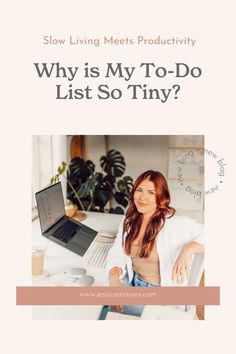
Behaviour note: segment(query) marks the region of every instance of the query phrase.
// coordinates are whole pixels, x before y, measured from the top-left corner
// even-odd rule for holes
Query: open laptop
[[[98,232],[66,216],[65,211],[62,189],[60,181],[40,191],[35,194],[40,222],[42,235],[64,247],[84,257],[84,255],[95,238]]]

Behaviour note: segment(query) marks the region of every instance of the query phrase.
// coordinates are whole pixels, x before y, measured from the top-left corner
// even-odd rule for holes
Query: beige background
[[[135,351],[141,353],[153,350],[167,353],[232,352],[235,342],[233,334],[235,309],[235,284],[234,280],[235,232],[234,200],[235,190],[235,157],[233,119],[233,82],[231,78],[234,72],[232,48],[234,42],[233,31],[233,1],[201,1],[163,2],[156,1],[134,2],[121,1],[114,3],[107,1],[91,2],[73,1],[7,2],[7,13],[3,13],[4,21],[2,45],[5,45],[2,72],[4,79],[4,113],[1,120],[3,125],[1,139],[1,173],[2,195],[1,210],[4,217],[4,226],[1,232],[2,239],[1,266],[2,298],[1,320],[4,330],[1,346],[5,347],[4,352],[44,353],[53,352],[61,353],[85,350],[90,353],[115,353]],[[207,232],[206,285],[221,285],[221,306],[206,308],[206,321],[184,322],[136,322],[132,323],[110,322],[31,321],[31,307],[15,307],[15,285],[30,285],[30,239],[31,235],[30,216],[31,190],[30,186],[31,164],[31,134],[116,134],[206,134],[206,146],[227,160],[226,173],[221,190],[206,198],[206,226]],[[57,102],[53,98],[55,91],[53,80],[39,80],[36,76],[32,63],[36,61],[60,61],[73,65],[88,62],[101,65],[105,62],[118,61],[133,65],[145,61],[169,64],[180,60],[203,68],[203,76],[197,80],[184,80],[182,84],[179,99],[162,104],[158,101],[74,101]],[[188,47],[95,47],[45,47],[41,44],[42,36],[47,34],[64,35],[73,33],[86,36],[113,35],[118,37],[139,35],[188,36],[198,39],[194,48]],[[206,175],[207,184],[216,178],[214,169],[208,169]],[[163,86],[168,87],[174,80],[165,80]]]

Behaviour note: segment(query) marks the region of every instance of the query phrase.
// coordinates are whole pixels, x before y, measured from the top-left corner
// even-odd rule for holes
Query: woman
[[[107,260],[107,268],[109,272],[109,282],[110,286],[124,286],[124,279],[128,277],[129,284],[133,286],[174,286],[177,284],[184,284],[188,277],[193,254],[204,253],[203,238],[203,227],[190,218],[182,216],[174,216],[176,210],[170,206],[170,196],[166,179],[160,172],[149,170],[140,175],[135,182],[130,197],[130,202],[125,217],[120,226],[115,242],[108,255]],[[122,311],[122,306],[113,306],[113,310],[118,311]]]

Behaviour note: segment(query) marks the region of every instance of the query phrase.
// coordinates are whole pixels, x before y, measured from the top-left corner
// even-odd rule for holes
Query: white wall
[[[88,159],[92,160],[96,167],[96,171],[99,172],[101,171],[100,163],[99,161],[101,156],[105,155],[106,154],[105,147],[105,143],[104,136],[102,135],[88,135],[90,136],[86,136],[86,143],[87,147]]]
[[[48,135],[32,136],[33,141],[32,156],[32,176],[34,187],[36,191],[46,186],[49,182],[53,174],[52,157],[52,137]]]
[[[150,169],[160,171],[166,176],[167,172],[168,152],[168,136],[109,136],[110,144],[110,148],[116,149],[122,153],[125,159],[127,166],[125,174],[129,175],[135,179],[143,172]]]
[[[32,205],[35,205],[34,193],[50,184],[51,177],[57,173],[57,168],[61,165],[62,161],[67,161],[67,149],[66,136],[53,135],[36,135],[32,137]],[[61,178],[63,193],[64,197],[66,197],[66,182],[64,178]]]
[[[132,136],[122,135],[124,136],[109,135],[109,149],[115,149],[121,152],[125,159],[126,163],[126,168],[125,175],[130,175],[134,180],[140,174],[146,170],[151,169],[158,170],[165,175],[167,174],[168,154],[168,136]],[[100,170],[99,158],[105,153],[104,136],[87,136],[88,158],[92,160],[96,165],[97,170]]]

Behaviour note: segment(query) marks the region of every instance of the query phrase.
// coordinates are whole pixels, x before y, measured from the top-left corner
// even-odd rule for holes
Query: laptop
[[[74,220],[66,216],[65,211],[62,189],[60,181],[40,191],[35,194],[37,205],[41,229],[42,235],[62,246],[76,253],[81,256],[84,256],[90,245],[96,237],[97,232],[81,223]]]

